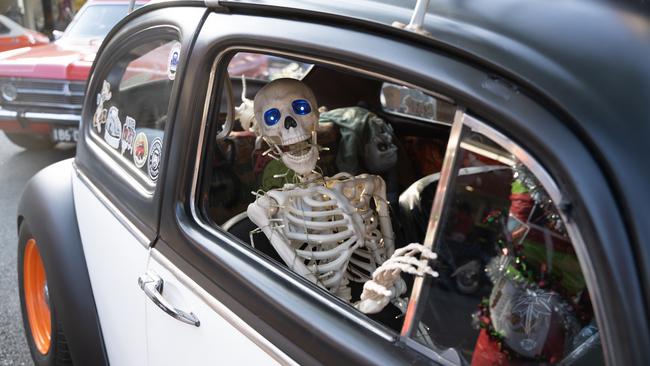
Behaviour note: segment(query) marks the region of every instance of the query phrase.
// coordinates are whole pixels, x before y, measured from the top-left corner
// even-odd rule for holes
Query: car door
[[[178,9],[178,14],[183,14],[183,25],[168,19],[176,19],[174,14],[159,12],[154,8],[117,25],[99,52],[89,84],[82,124],[83,137],[79,143],[75,163],[78,172],[74,179],[75,206],[87,264],[109,362],[115,365],[143,365],[147,363],[147,345],[145,295],[138,284],[139,277],[145,274],[150,247],[157,235],[160,189],[159,180],[169,125],[166,118],[170,99],[175,87],[176,57],[189,43],[196,24],[203,14],[202,9]]]
[[[539,157],[543,163],[557,162],[551,177],[578,202],[585,203],[584,192],[564,182],[590,177],[591,185],[602,188],[604,180],[579,140],[555,117],[524,94],[503,90],[502,79],[444,53],[403,41],[336,25],[328,25],[326,21],[310,23],[293,17],[269,16],[264,17],[215,11],[209,14],[194,44],[183,78],[183,91],[179,96],[174,122],[174,140],[168,152],[159,239],[152,248],[147,275],[142,282],[163,309],[147,305],[150,364],[229,362],[235,358],[240,363],[264,363],[262,356],[282,363],[319,364],[462,364],[463,356],[454,342],[441,342],[433,337],[417,339],[422,309],[427,295],[414,293],[401,335],[360,313],[347,304],[271,260],[229,233],[225,228],[228,222],[211,222],[204,203],[212,198],[199,186],[205,183],[205,167],[213,163],[209,147],[218,143],[214,137],[219,134],[218,119],[232,109],[224,101],[228,55],[238,52],[255,52],[275,57],[290,56],[299,61],[319,62],[344,73],[358,73],[371,78],[413,86],[435,96],[440,89],[454,97],[449,99],[472,107],[474,112],[490,115],[489,124],[497,130],[520,132],[518,139],[529,155]],[[604,309],[617,309],[619,296],[605,296],[594,290],[607,282],[595,272],[594,261],[610,269],[615,265],[603,255],[603,236],[588,224],[598,210],[588,206],[570,219],[579,219],[581,233],[592,237],[589,249],[578,240],[575,245],[581,256],[577,268],[587,274],[588,287],[592,292],[607,356],[615,351],[612,341],[622,331],[616,327],[603,327]],[[463,126],[464,106],[456,105],[454,126]],[[459,317],[469,324],[472,310],[459,309]],[[602,201],[612,204],[610,192],[603,188]],[[573,143],[561,144],[553,142],[560,135]],[[465,216],[478,220],[477,211],[468,211]],[[506,148],[517,150],[518,146],[505,139]],[[322,78],[318,83],[335,88],[341,85],[327,85],[328,79]],[[437,331],[451,333],[453,324]],[[455,142],[449,152],[457,150],[461,141]],[[472,128],[493,130],[477,123]],[[511,188],[509,180],[498,188]],[[441,186],[450,185],[449,174]],[[607,292],[622,294],[619,290],[608,288]],[[496,163],[495,172],[505,169]],[[477,345],[498,343],[492,340]],[[413,153],[414,160],[424,158]],[[462,186],[467,192],[475,188]],[[448,153],[445,160],[454,160]]]

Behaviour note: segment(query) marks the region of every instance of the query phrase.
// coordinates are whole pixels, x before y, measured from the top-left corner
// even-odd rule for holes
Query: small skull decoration
[[[313,92],[304,83],[293,79],[283,78],[274,80],[261,89],[256,95],[254,101],[255,118],[258,122],[256,126],[258,133],[281,158],[282,162],[290,169],[301,175],[305,175],[311,172],[315,168],[319,155],[316,137],[316,127],[318,120],[318,106]]]

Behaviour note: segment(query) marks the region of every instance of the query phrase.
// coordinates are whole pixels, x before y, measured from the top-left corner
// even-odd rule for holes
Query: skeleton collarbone
[[[385,196],[385,183],[380,176],[366,174],[354,176],[341,172],[333,177],[304,182],[296,185],[288,184],[282,188],[269,191],[254,202],[249,209],[249,217],[261,228],[284,261],[293,270],[350,302],[349,281],[364,282],[370,279],[373,271],[391,255],[394,249],[393,234]],[[264,209],[267,222],[256,222],[254,211],[259,212]]]

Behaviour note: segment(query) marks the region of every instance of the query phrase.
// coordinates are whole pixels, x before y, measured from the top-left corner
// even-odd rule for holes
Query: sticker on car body
[[[110,83],[105,80],[104,79],[101,92],[97,94],[97,108],[93,117],[93,126],[99,134],[101,131],[102,125],[106,122],[107,118],[107,111],[104,107],[104,103],[110,100],[112,96],[110,89]]]
[[[181,46],[180,41],[173,44],[168,57],[168,77],[170,80],[174,80],[178,64],[180,60],[180,56]]]
[[[136,135],[134,142],[133,161],[137,168],[142,168],[145,164],[147,160],[149,148],[148,144],[148,140],[146,134],[141,132]]]
[[[119,118],[119,109],[113,105],[108,111],[108,115],[106,119],[106,124],[105,128],[104,139],[107,143],[107,144],[115,149],[119,149],[122,131],[122,124]]]
[[[133,155],[133,146],[136,133],[135,129],[136,121],[131,117],[127,116],[124,125],[122,129],[121,142],[121,152],[122,156],[127,150]]]
[[[152,143],[148,159],[147,160],[147,165],[149,177],[155,182],[158,178],[160,170],[161,159],[162,151],[162,140],[159,138],[155,138]]]

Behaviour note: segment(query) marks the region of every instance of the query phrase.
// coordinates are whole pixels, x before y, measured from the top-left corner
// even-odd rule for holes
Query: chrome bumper
[[[69,125],[70,124],[79,124],[80,120],[80,115],[37,112],[27,112],[29,111],[21,112],[13,111],[0,108],[0,121],[17,121],[22,124],[31,122],[48,123]]]

